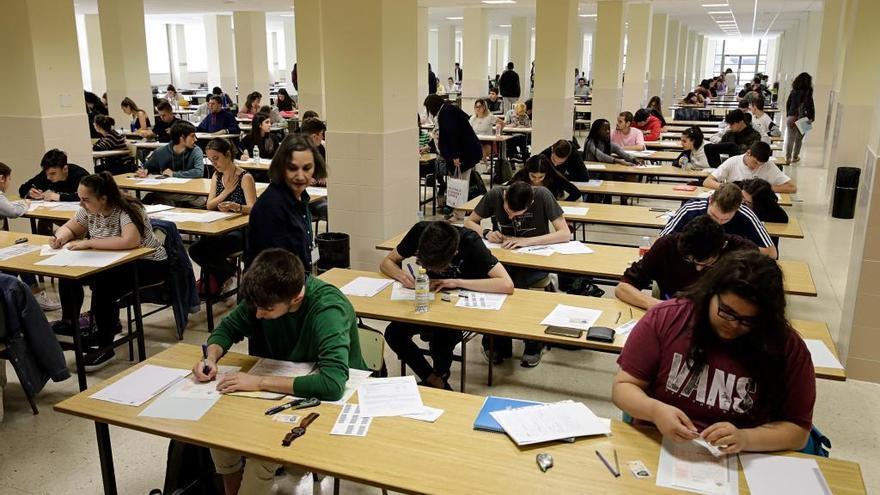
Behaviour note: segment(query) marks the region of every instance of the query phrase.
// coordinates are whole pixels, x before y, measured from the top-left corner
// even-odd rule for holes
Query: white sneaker
[[[53,299],[44,291],[40,291],[40,292],[33,295],[43,311],[52,311],[56,310],[61,309],[61,303]]]

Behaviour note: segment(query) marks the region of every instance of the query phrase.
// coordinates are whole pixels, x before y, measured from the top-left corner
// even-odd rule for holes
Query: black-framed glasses
[[[721,301],[720,296],[716,296],[718,299],[718,304],[717,315],[724,320],[733,322],[734,321],[745,327],[751,328],[755,326],[758,320],[758,316],[749,316],[751,317],[742,316],[737,313],[731,308]]]

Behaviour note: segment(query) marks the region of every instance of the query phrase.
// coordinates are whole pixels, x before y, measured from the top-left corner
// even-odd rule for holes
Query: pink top
[[[642,131],[631,127],[628,134],[624,134],[613,128],[611,132],[611,142],[622,147],[639,146],[644,150],[644,137]]]

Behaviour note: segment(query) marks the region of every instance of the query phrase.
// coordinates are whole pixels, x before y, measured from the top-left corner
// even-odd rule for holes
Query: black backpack
[[[212,457],[208,448],[182,442],[172,439],[169,444],[164,486],[162,491],[156,490],[151,491],[150,495],[156,494],[177,495],[222,495],[224,491],[222,479],[216,472]]]

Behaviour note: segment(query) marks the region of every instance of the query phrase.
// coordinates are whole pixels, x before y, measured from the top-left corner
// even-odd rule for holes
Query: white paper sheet
[[[174,206],[161,204],[154,204],[152,205],[144,205],[146,213],[149,214],[158,212],[168,210],[175,208]]]
[[[365,381],[357,387],[361,415],[369,417],[394,416],[423,413],[424,408],[414,376],[409,376],[370,379]]]
[[[808,117],[803,117],[794,122],[801,134],[805,136],[808,132],[812,130],[813,126]]]
[[[127,251],[109,251],[81,250],[71,251],[67,250],[41,261],[35,263],[35,265],[46,266],[69,266],[92,267],[105,267],[114,263],[127,256],[131,252]]]
[[[236,213],[208,211],[204,212],[187,212],[165,211],[161,211],[150,214],[150,218],[160,219],[172,222],[188,222],[207,223],[237,215]]]
[[[62,253],[63,252],[69,251],[69,248],[65,245],[58,249],[53,248],[48,244],[40,246],[40,256],[48,256]]]
[[[639,321],[635,319],[632,319],[619,326],[615,328],[615,335],[627,336],[634,328]]]
[[[656,484],[658,486],[698,493],[712,495],[738,495],[738,476],[736,466],[736,458],[732,456],[715,457],[707,450],[698,444],[691,442],[677,443],[664,439],[661,447]]]
[[[602,185],[603,181],[604,180],[588,180],[590,181],[582,182],[578,182],[574,181],[572,182],[575,186],[580,187],[598,187]]]
[[[2,261],[35,251],[39,250],[42,246],[28,243],[23,243],[21,244],[16,244],[0,249],[0,261]]]
[[[198,382],[194,375],[190,375],[165,393],[177,398],[203,400],[215,400],[220,397],[221,393],[215,388],[224,374],[240,371],[240,367],[232,366],[218,366],[218,376],[214,380],[207,382]]]
[[[587,170],[605,170],[607,165],[603,164],[585,164]]]
[[[161,183],[170,184],[182,184],[186,183],[190,181],[190,179],[185,178],[169,177],[168,177],[164,179],[159,179],[160,184]]]
[[[415,293],[413,289],[408,289],[403,286],[400,282],[394,281],[392,285],[391,300],[404,300],[415,301]],[[429,292],[429,300],[434,300],[436,295],[432,292]]]
[[[491,416],[498,422],[514,442],[521,446],[575,437],[606,434],[611,434],[610,419],[597,417],[584,403],[570,401],[561,402],[495,411],[490,412]]]
[[[578,241],[570,241],[566,243],[553,244],[551,246],[556,254],[566,255],[583,254],[593,254],[595,251],[587,246],[583,243]]]
[[[643,150],[641,151],[627,151],[628,154],[638,157],[642,157],[643,158],[652,156],[654,152],[654,150]]]
[[[489,249],[501,249],[502,245],[499,243],[494,243],[484,239],[483,242],[485,246]]]
[[[74,212],[78,211],[81,207],[79,202],[58,202],[52,209],[55,211],[70,211]]]
[[[702,447],[712,454],[712,455],[716,457],[720,457],[724,455],[719,448],[712,445],[704,439],[700,437],[691,440],[696,444]]]
[[[540,245],[538,246],[528,246],[517,248],[514,251],[521,254],[528,254],[542,256],[552,256],[555,252],[551,245]]]
[[[816,339],[803,339],[810,353],[814,367],[818,367],[840,369],[844,369],[843,365],[840,362],[834,355],[823,341]]]
[[[785,493],[789,493],[801,495],[832,495],[831,490],[815,459],[751,453],[739,455],[750,493],[754,495],[775,495]]]
[[[360,384],[367,380],[371,379],[372,372],[368,370],[359,370],[349,368],[349,377],[346,382],[344,391],[342,396],[339,400],[333,401],[323,401],[321,403],[342,405],[346,404],[351,397],[357,390]]]
[[[584,216],[588,213],[589,207],[582,207],[562,206],[562,208],[564,215],[580,216]]]
[[[587,330],[594,325],[601,315],[603,311],[566,305],[558,304],[549,315],[541,321],[542,325],[581,329]]]
[[[290,378],[308,375],[315,370],[316,363],[312,362],[295,362],[265,358],[261,358],[251,368],[247,374],[266,376],[291,377]]]
[[[59,202],[39,200],[32,200],[28,209],[28,211],[33,211],[40,208],[67,211],[77,211],[80,207],[79,202]]]
[[[372,417],[364,416],[361,413],[359,404],[346,404],[340,412],[333,427],[330,432],[331,435],[352,436],[357,436],[361,437],[366,436],[372,421]]]
[[[373,297],[384,289],[394,281],[390,279],[386,279],[366,277],[358,277],[345,285],[340,289],[342,293],[350,296]]]
[[[320,196],[325,197],[328,195],[327,188],[325,187],[307,187],[306,191],[309,196],[312,197]]]
[[[135,184],[144,185],[157,185],[161,183],[162,183],[162,181],[158,179],[154,178],[137,178],[133,177],[132,179],[137,183]]]
[[[215,405],[221,394],[215,391],[218,380],[197,385],[190,376],[175,383],[153,401],[141,412],[139,416],[178,420],[197,421]],[[239,371],[240,367],[226,366],[218,366],[218,373],[225,373]]]
[[[456,307],[491,310],[500,310],[508,295],[468,291],[460,291]]]
[[[401,415],[404,417],[421,421],[433,423],[445,412],[442,409],[425,406],[422,413],[412,414],[407,414]]]
[[[139,406],[147,401],[190,373],[187,369],[170,368],[147,364],[107,387],[91,395],[90,398],[132,406]]]

